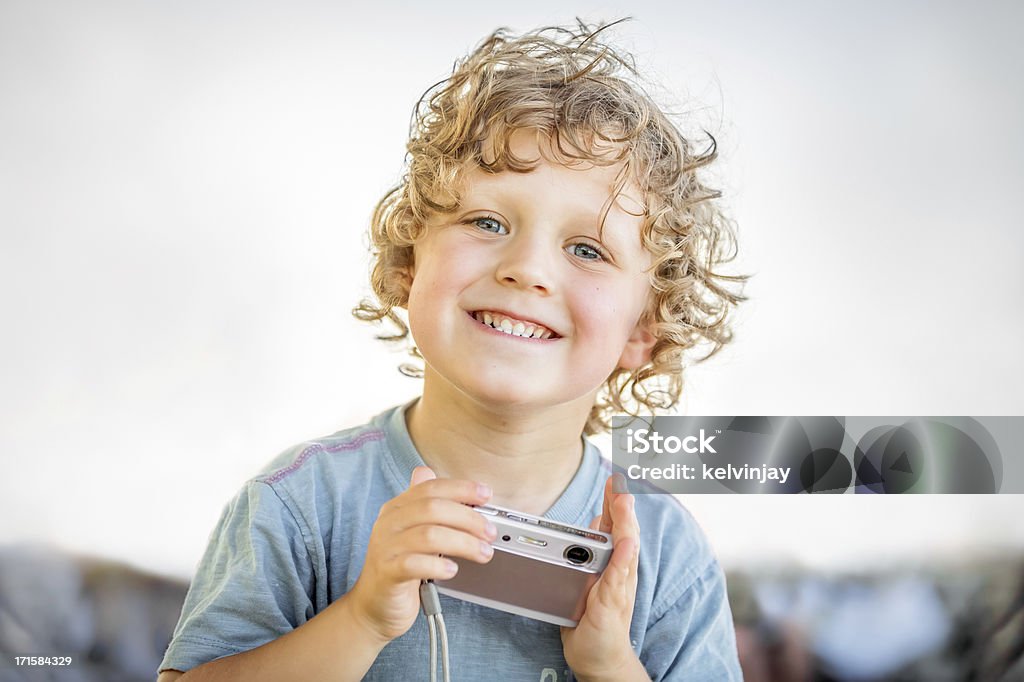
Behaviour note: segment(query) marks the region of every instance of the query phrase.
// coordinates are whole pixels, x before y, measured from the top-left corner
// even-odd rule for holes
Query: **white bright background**
[[[719,138],[721,157],[714,179],[740,229],[743,270],[754,274],[732,348],[690,374],[684,409],[691,414],[1024,414],[1024,312],[1019,193],[1024,167],[1024,47],[1016,33],[1024,14],[1015,3],[713,3],[550,3],[346,3],[60,2],[8,0],[0,4],[0,291],[4,328],[0,341],[0,544],[29,540],[124,560],[168,574],[190,575],[223,505],[256,469],[290,444],[348,427],[416,394],[419,385],[394,369],[404,356],[386,349],[347,312],[367,290],[364,230],[374,203],[400,174],[409,114],[421,91],[448,73],[453,61],[493,29],[635,16],[615,33],[676,108]],[[1021,497],[722,497],[687,498],[727,566],[790,562],[837,570],[886,562],[932,563],[1024,549]]]

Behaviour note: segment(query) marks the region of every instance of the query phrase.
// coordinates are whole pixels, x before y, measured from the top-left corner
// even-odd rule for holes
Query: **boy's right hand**
[[[413,624],[420,609],[419,592],[420,581],[430,579],[448,579],[455,575],[455,563],[438,555],[454,556],[486,564],[494,553],[489,542],[497,536],[495,526],[469,506],[487,503],[491,495],[490,489],[473,481],[454,479],[438,479],[428,467],[415,467],[409,489],[383,505],[371,532],[363,571],[345,598],[353,616],[375,636],[385,643],[405,633]]]

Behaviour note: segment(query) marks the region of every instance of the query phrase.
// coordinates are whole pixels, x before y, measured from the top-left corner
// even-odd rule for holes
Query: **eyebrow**
[[[646,212],[644,204],[624,191],[619,191],[615,196],[610,195],[598,206],[582,201],[574,202],[568,206],[569,210],[585,217],[589,223],[596,224],[600,230],[601,219],[615,207],[628,217],[642,217]],[[517,189],[503,188],[499,190],[495,190],[477,185],[475,191],[478,196],[474,197],[477,203],[487,203],[491,201],[499,201],[510,196],[512,201],[530,201],[530,195]],[[571,195],[563,198],[563,203],[572,199]],[[462,202],[462,206],[466,207],[465,197]]]

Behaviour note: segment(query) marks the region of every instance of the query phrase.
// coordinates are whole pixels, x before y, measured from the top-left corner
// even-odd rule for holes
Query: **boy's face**
[[[416,247],[408,307],[412,335],[426,362],[426,381],[439,380],[489,406],[555,406],[579,400],[589,408],[598,389],[616,367],[635,368],[647,363],[655,338],[638,323],[648,303],[650,254],[640,245],[641,203],[639,190],[630,184],[610,207],[600,234],[600,213],[612,193],[619,165],[601,167],[586,163],[571,169],[542,159],[533,172],[488,174],[476,168],[467,175],[459,210],[433,219]],[[537,135],[521,130],[512,137],[512,151],[523,160],[540,158]],[[534,332],[531,338],[509,334],[486,324],[484,314],[489,313],[492,325],[510,327],[515,334]]]

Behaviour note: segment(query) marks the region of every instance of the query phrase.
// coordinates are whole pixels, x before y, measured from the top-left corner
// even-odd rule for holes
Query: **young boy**
[[[376,252],[372,283],[379,303],[363,302],[355,312],[361,319],[393,321],[424,362],[422,397],[377,416],[369,424],[296,446],[278,457],[227,506],[198,569],[161,669],[160,682],[188,671],[185,680],[402,680],[427,678],[429,643],[418,592],[420,581],[454,576],[452,557],[487,563],[495,528],[469,506],[488,502],[611,533],[614,548],[610,564],[588,595],[585,613],[575,629],[557,626],[442,596],[454,680],[741,680],[723,574],[693,519],[669,495],[630,495],[612,487],[611,467],[582,435],[606,430],[610,413],[625,411],[627,396],[650,409],[674,405],[681,390],[681,353],[702,340],[718,348],[729,339],[725,312],[741,298],[720,285],[712,268],[723,260],[729,231],[694,172],[715,154],[696,155],[667,118],[628,79],[629,65],[582,23],[578,30],[547,29],[515,38],[498,30],[420,101],[409,144],[409,174],[378,204],[371,231]]]

